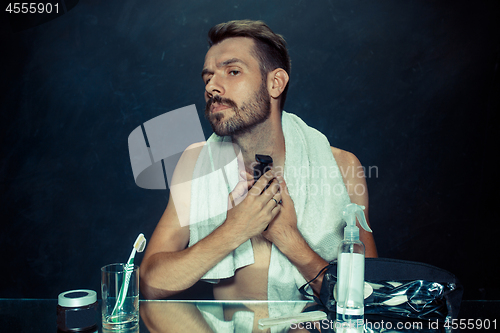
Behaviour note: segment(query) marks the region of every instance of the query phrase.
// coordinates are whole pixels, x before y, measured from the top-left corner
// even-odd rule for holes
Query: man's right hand
[[[234,235],[240,238],[242,243],[248,239],[261,233],[266,229],[268,225],[280,211],[281,207],[279,203],[281,199],[280,187],[275,175],[271,169],[263,175],[258,181],[254,183],[253,176],[244,171],[240,174],[242,179],[235,188],[229,195],[228,210],[227,217],[224,225],[234,231]],[[269,187],[265,190],[267,183],[271,183]]]

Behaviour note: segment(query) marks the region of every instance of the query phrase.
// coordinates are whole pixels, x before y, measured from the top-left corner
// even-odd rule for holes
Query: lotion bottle
[[[356,225],[356,217],[363,228],[367,231],[372,232],[367,223],[363,211],[366,207],[352,203],[347,205],[343,211],[343,215],[347,224],[344,230],[344,239],[339,246],[337,267],[336,304],[337,322],[342,323],[350,327],[356,327],[363,325],[364,313],[364,275],[365,253],[365,246],[359,239],[359,229]]]

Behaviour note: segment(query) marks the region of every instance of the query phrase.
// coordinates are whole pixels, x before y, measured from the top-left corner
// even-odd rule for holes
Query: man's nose
[[[219,95],[224,95],[225,91],[223,84],[220,79],[215,75],[210,78],[210,80],[206,86],[205,88],[207,96],[211,97],[218,94]]]

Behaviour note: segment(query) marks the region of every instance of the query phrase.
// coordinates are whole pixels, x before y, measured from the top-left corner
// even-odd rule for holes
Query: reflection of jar
[[[68,332],[91,333],[98,333],[97,320],[98,310],[97,295],[95,291],[81,289],[83,290],[74,290],[61,293],[58,297],[57,316],[57,324],[58,332]]]

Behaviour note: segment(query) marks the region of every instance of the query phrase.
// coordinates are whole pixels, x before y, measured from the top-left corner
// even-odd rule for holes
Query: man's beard
[[[206,102],[205,116],[210,123],[214,132],[220,136],[227,136],[240,135],[251,131],[254,127],[268,119],[271,113],[270,97],[267,90],[265,82],[263,82],[252,100],[243,103],[239,108],[236,103],[230,99],[223,98],[218,95],[212,97]],[[214,102],[220,105],[224,105],[229,107],[233,110],[234,114],[230,115],[226,114],[228,110],[211,114],[210,109]]]

